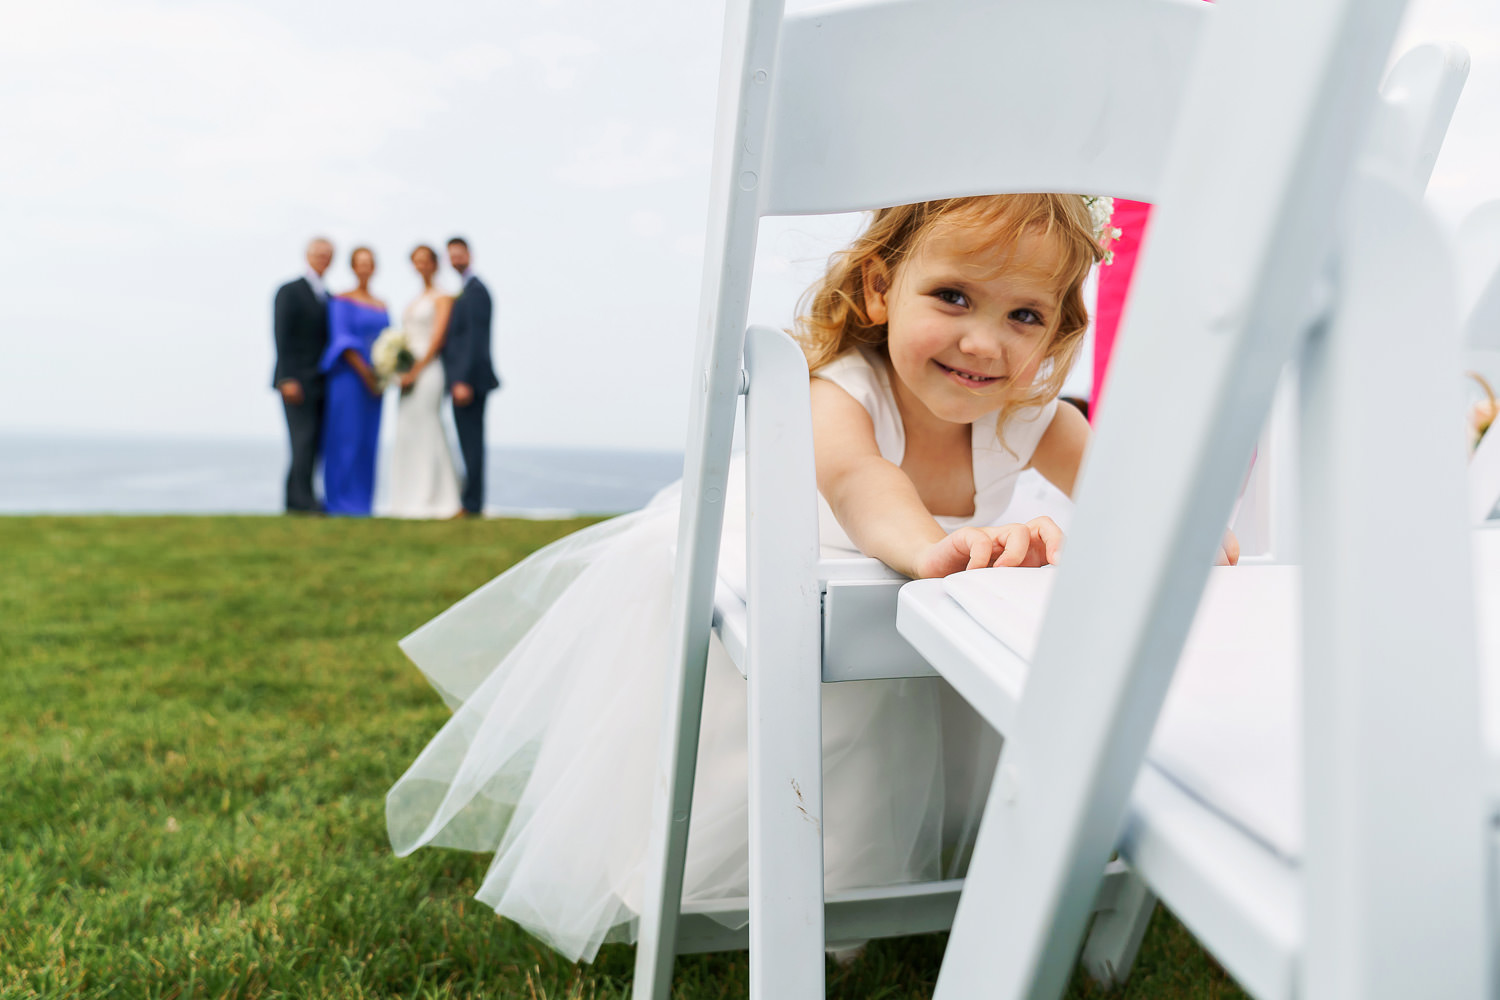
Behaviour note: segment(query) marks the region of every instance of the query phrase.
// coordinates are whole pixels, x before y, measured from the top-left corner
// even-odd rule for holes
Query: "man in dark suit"
[[[479,516],[483,510],[485,479],[484,415],[487,395],[501,384],[493,369],[491,354],[492,301],[486,285],[471,271],[469,246],[463,238],[455,237],[446,244],[450,263],[461,279],[461,289],[453,304],[442,350],[442,358],[465,470],[465,482],[462,494],[463,511],[469,516]]]
[[[285,487],[285,505],[288,513],[312,513],[320,510],[313,491],[313,476],[320,446],[324,407],[324,378],[319,365],[328,342],[327,295],[322,278],[332,259],[334,246],[326,239],[314,238],[306,248],[307,269],[302,276],[279,287],[274,300],[274,332],[277,354],[273,385],[281,395],[289,432],[291,459]]]

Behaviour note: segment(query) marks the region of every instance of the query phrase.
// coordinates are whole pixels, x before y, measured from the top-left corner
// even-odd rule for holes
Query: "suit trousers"
[[[309,512],[319,509],[313,487],[313,477],[319,453],[325,402],[321,396],[315,398],[305,398],[301,404],[293,404],[282,399],[289,432],[291,458],[285,486],[285,505],[287,510]]]
[[[485,489],[485,463],[484,418],[487,394],[478,392],[467,406],[454,405],[452,409],[461,453],[465,468],[465,480],[461,496],[462,507],[470,514],[479,514],[483,512]]]

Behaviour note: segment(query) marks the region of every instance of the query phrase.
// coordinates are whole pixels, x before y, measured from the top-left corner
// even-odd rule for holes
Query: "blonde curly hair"
[[[973,232],[977,246],[1003,246],[1015,243],[1022,234],[1046,236],[1056,243],[1055,266],[1048,276],[1058,284],[1060,306],[1038,348],[1044,353],[1038,375],[1028,390],[1008,396],[997,417],[999,430],[1018,409],[1043,404],[1057,397],[1079,349],[1089,319],[1081,288],[1092,267],[1104,257],[1085,198],[1075,194],[1011,194],[939,200],[877,210],[853,245],[831,256],[825,276],[807,291],[800,302],[796,334],[813,373],[853,347],[867,345],[886,357],[887,326],[870,320],[865,301],[865,274],[869,268],[893,276],[903,261],[918,252],[934,232]]]

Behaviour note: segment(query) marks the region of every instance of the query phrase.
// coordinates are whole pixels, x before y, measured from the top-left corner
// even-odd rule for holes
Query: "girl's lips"
[[[974,388],[991,386],[1003,380],[1003,376],[988,376],[974,372],[949,366],[934,360],[936,365],[953,380],[966,387]]]

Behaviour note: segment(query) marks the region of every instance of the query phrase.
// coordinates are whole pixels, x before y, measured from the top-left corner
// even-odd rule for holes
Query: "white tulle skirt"
[[[403,856],[426,844],[496,853],[476,897],[571,959],[591,960],[605,940],[632,940],[641,900],[669,650],[668,638],[678,504],[670,490],[647,508],[582,530],[542,549],[403,640],[402,646],[455,712],[386,797],[391,845]],[[1000,743],[942,682],[929,679],[830,685],[823,688],[825,876],[830,890],[937,878],[964,857]],[[715,639],[710,650],[683,895],[688,902],[747,894],[746,684]]]

